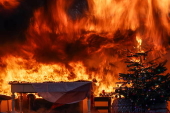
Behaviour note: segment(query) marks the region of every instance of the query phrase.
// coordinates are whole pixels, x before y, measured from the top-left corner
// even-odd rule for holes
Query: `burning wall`
[[[142,40],[141,48],[145,50],[149,49],[153,49],[151,56],[154,57],[163,56],[168,53],[169,45],[169,32],[170,30],[169,25],[170,17],[169,10],[170,2],[167,0],[102,0],[72,0],[68,1],[64,0],[36,0],[32,1],[28,0],[1,0],[0,3],[1,8],[0,13],[1,18],[0,27],[0,55],[1,81],[0,92],[2,93],[9,94],[10,90],[8,83],[10,81],[44,82],[45,81],[65,81],[88,80],[96,79],[98,87],[97,86],[96,94],[104,89],[111,90],[117,80],[118,73],[126,71],[126,68],[123,61],[126,56],[126,52],[125,49],[136,49],[138,44],[136,37]]]

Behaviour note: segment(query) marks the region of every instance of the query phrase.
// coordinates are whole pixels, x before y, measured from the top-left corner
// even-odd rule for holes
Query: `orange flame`
[[[141,47],[142,43],[142,39],[138,36],[136,36],[136,38],[138,45],[137,43],[137,48],[139,52],[142,52]]]

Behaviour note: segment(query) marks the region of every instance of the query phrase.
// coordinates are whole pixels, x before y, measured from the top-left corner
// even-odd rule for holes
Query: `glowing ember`
[[[1,55],[0,63],[1,73],[1,81],[0,92],[4,94],[10,94],[10,85],[8,85],[8,81],[17,81],[36,82],[53,81],[57,82],[59,81],[96,80],[95,85],[95,95],[97,95],[104,90],[108,93],[112,91],[116,81],[118,81],[118,73],[126,71],[126,67],[123,60],[126,56],[126,53],[125,49],[137,49],[141,52],[144,50],[153,49],[151,57],[163,56],[167,51],[169,47],[169,33],[170,29],[169,20],[169,11],[170,1],[166,0],[109,0],[70,0],[69,2],[65,0],[51,0],[43,1],[35,0],[41,5],[36,5],[33,7],[29,6],[25,9],[33,12],[29,22],[24,27],[26,26],[26,30],[20,28],[19,33],[17,30],[16,34],[8,37],[14,37],[14,39],[9,38],[10,41],[3,39],[4,43],[2,44],[0,49]],[[4,9],[12,9],[23,5],[25,2],[19,2],[16,0],[1,0],[0,3]]]

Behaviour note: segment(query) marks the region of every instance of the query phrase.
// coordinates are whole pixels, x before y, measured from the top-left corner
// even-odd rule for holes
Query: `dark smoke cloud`
[[[19,1],[19,5],[17,7],[10,9],[6,9],[2,7],[4,6],[0,6],[0,47],[1,45],[0,52],[0,56],[2,56],[9,53],[16,54],[15,51],[16,50],[21,51],[22,46],[20,45],[27,43],[26,32],[31,22],[30,20],[33,16],[34,11],[39,8],[42,7],[44,8],[46,14],[48,15],[51,10],[50,6],[51,2],[53,2],[56,0],[17,0]],[[68,15],[74,20],[83,16],[83,12],[87,9],[87,1],[85,0],[72,0],[72,2],[73,2],[71,6],[67,11]],[[52,48],[47,45],[34,51],[36,55],[37,53],[35,52],[39,51],[40,55],[45,54],[49,54],[55,57],[59,54],[53,53],[55,52],[49,48]],[[68,45],[66,48],[69,46],[71,46],[71,44],[68,44]],[[65,50],[69,52],[71,50]],[[47,16],[50,17],[51,17],[51,15]],[[45,51],[43,54],[42,51]],[[53,38],[55,41],[57,40]],[[17,55],[19,53],[18,51]]]
[[[17,8],[7,9],[1,9],[0,14],[0,44],[3,45],[7,43],[20,42],[26,41],[25,40],[25,34],[24,34],[26,29],[27,29],[30,22],[30,19],[33,15],[34,10],[39,7],[43,5],[44,4],[44,0],[21,0],[19,6],[15,7]]]

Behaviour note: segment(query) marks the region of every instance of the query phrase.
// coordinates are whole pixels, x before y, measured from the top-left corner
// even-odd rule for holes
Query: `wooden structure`
[[[111,113],[111,97],[94,97],[94,105],[95,109],[96,109],[101,113]]]

